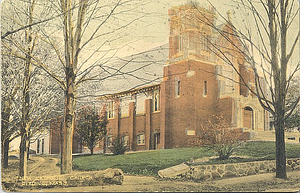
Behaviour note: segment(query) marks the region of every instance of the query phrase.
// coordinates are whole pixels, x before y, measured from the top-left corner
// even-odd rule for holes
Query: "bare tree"
[[[220,16],[220,20],[226,24],[221,28],[207,19],[203,21],[209,26],[213,28],[222,39],[222,41],[217,42],[207,38],[211,46],[210,50],[234,69],[239,76],[239,69],[234,65],[234,61],[225,53],[230,53],[238,58],[242,63],[244,62],[251,66],[254,76],[254,85],[250,85],[246,80],[241,77],[241,84],[249,89],[253,95],[257,97],[262,107],[271,113],[275,120],[276,146],[276,178],[286,178],[286,162],[284,134],[286,120],[292,114],[300,99],[299,95],[286,106],[286,97],[291,84],[291,80],[300,68],[299,57],[297,62],[293,66],[291,63],[296,48],[299,43],[300,34],[298,27],[298,32],[294,33],[292,26],[298,24],[296,20],[299,13],[299,8],[297,1],[291,0],[262,0],[255,2],[250,0],[242,1],[236,0],[233,4],[235,8],[235,14],[241,14],[236,17],[236,25],[232,20],[230,12],[228,18],[224,17],[211,2],[210,4],[214,10],[216,15]],[[194,4],[195,8],[201,13],[202,11]],[[262,85],[266,83],[266,89]],[[254,24],[249,26],[250,21]],[[291,73],[287,73],[289,69]]]
[[[237,129],[230,128],[230,124],[228,124],[227,120],[222,116],[215,116],[214,115],[213,120],[208,120],[208,121],[207,125],[203,126],[203,124],[198,130],[198,137],[200,144],[208,145],[208,148],[213,149],[218,155],[220,160],[230,159],[228,158],[242,145],[245,140],[246,142],[246,136],[241,130]]]
[[[1,94],[2,92],[1,101],[1,139],[2,165],[3,169],[8,167],[8,157],[9,145],[12,140],[19,136],[18,127],[18,123],[13,121],[14,107],[15,109],[14,102],[17,97],[16,95],[20,88],[20,84],[15,80],[19,80],[19,73],[14,73],[19,71],[19,63],[15,61],[10,60],[6,57],[1,57],[2,68],[1,73],[2,77],[1,86]]]
[[[107,70],[105,66],[110,59],[113,58],[118,50],[113,48],[105,48],[112,46],[109,44],[114,44],[120,39],[126,36],[126,28],[146,15],[144,12],[137,15],[133,11],[136,5],[142,5],[147,2],[139,2],[124,0],[102,2],[91,0],[76,1],[68,0],[61,0],[57,5],[60,9],[62,15],[61,19],[62,23],[60,25],[63,30],[63,41],[64,51],[62,54],[57,48],[59,47],[56,40],[45,32],[44,33],[48,43],[53,47],[61,63],[64,74],[63,79],[58,75],[41,66],[61,85],[65,93],[64,126],[63,125],[64,134],[64,138],[62,156],[62,174],[71,173],[72,169],[72,138],[74,129],[76,105],[76,100],[78,100],[78,89],[83,82],[90,81],[101,81],[117,75],[120,73],[131,74],[127,72],[122,72],[122,68],[130,62],[127,62],[124,66],[115,69],[115,72],[110,73],[112,67]],[[98,42],[91,53],[85,53],[82,51],[95,41]],[[94,55],[97,55],[96,60]]]
[[[74,129],[76,104],[86,96],[79,96],[84,89],[83,85],[87,82],[92,82],[96,84],[117,76],[129,76],[139,80],[144,84],[150,83],[159,79],[155,74],[153,79],[147,78],[140,78],[136,73],[144,67],[165,61],[157,61],[153,58],[148,58],[148,61],[141,61],[138,65],[126,69],[125,67],[132,63],[138,64],[133,58],[127,60],[121,65],[111,65],[112,59],[116,57],[118,50],[122,47],[119,42],[130,41],[128,34],[131,27],[134,23],[142,23],[143,17],[149,17],[149,13],[137,10],[137,8],[144,6],[148,1],[117,0],[111,1],[85,0],[80,1],[70,0],[62,0],[58,1],[52,1],[47,4],[52,11],[51,14],[56,15],[60,15],[60,17],[52,20],[45,25],[25,25],[38,28],[39,32],[37,33],[39,38],[50,45],[53,51],[56,55],[60,65],[52,66],[43,61],[39,55],[30,55],[24,49],[20,49],[29,57],[32,65],[42,69],[57,82],[64,92],[64,123],[63,127],[64,133],[64,139],[62,155],[62,174],[71,173],[72,169],[72,138]],[[16,57],[24,58],[14,51],[12,51]],[[136,38],[145,38],[143,34]],[[34,16],[32,24],[37,20]],[[94,93],[89,97],[96,97]],[[30,27],[24,28],[30,31]],[[8,35],[5,39],[9,39]],[[155,62],[149,62],[150,60]]]
[[[30,142],[30,138],[36,134],[44,125],[51,110],[52,110],[54,99],[57,98],[53,93],[57,92],[57,88],[50,85],[51,81],[46,82],[45,73],[40,71],[42,70],[33,66],[33,58],[38,55],[45,60],[49,59],[49,53],[46,49],[42,49],[46,45],[40,45],[41,43],[37,34],[37,29],[33,29],[32,27],[28,27],[23,31],[19,31],[1,41],[3,48],[2,55],[7,57],[14,62],[21,61],[22,64],[20,69],[12,72],[15,75],[22,74],[20,78],[15,80],[19,81],[13,86],[18,86],[22,88],[22,93],[16,101],[15,99],[16,104],[14,110],[21,109],[19,120],[20,126],[19,133],[21,137],[20,148],[20,162],[19,175],[23,177],[27,176],[27,161]],[[2,29],[7,30],[14,28],[16,26],[31,25],[36,16],[34,11],[36,4],[36,0],[29,1],[21,1],[16,4],[12,1],[7,1],[5,5],[4,5],[6,13],[16,14],[14,15],[5,15],[2,19],[3,24]]]

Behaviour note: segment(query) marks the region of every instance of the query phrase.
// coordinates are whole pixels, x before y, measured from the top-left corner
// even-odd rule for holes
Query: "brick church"
[[[232,128],[239,128],[244,131],[259,130],[268,130],[268,114],[260,105],[258,100],[243,83],[246,82],[250,88],[254,88],[254,77],[251,68],[227,39],[207,24],[215,24],[216,16],[214,11],[199,7],[195,8],[189,4],[169,9],[170,22],[169,53],[167,65],[163,67],[163,79],[159,84],[151,85],[104,96],[98,99],[105,102],[104,110],[106,111],[108,119],[106,143],[108,147],[112,145],[112,140],[118,135],[122,136],[124,142],[129,146],[130,150],[141,150],[186,147],[192,146],[197,134],[197,129],[215,116],[223,116]],[[214,52],[212,43],[218,44],[227,58],[232,62],[231,66]],[[219,29],[231,34],[231,24],[229,15],[229,22],[218,26]],[[239,42],[232,36],[226,36],[238,46]]]
[[[215,116],[223,116],[231,128],[239,129],[248,134],[253,130],[268,130],[269,125],[268,114],[260,105],[258,99],[249,91],[249,87],[255,90],[253,73],[251,68],[233,45],[227,41],[232,41],[237,47],[240,43],[232,36],[230,14],[227,23],[218,25],[218,29],[213,29],[210,24],[216,25],[216,15],[214,11],[200,7],[195,8],[192,4],[174,7],[169,10],[169,22],[170,30],[168,52],[167,64],[160,68],[156,68],[163,77],[161,82],[104,96],[97,99],[104,105],[101,111],[106,113],[109,122],[107,126],[107,134],[105,142],[101,141],[96,149],[101,150],[105,143],[109,150],[114,138],[119,135],[132,151],[142,150],[189,147],[194,145],[199,127],[203,126]],[[51,153],[59,153],[59,141],[51,141]],[[82,152],[82,147],[73,139],[73,153]],[[217,45],[223,54],[221,58],[217,54],[213,45]],[[56,129],[51,129],[52,136],[58,136],[60,133],[53,133]],[[221,30],[229,35],[223,36],[216,30]],[[248,84],[247,88],[244,83]]]

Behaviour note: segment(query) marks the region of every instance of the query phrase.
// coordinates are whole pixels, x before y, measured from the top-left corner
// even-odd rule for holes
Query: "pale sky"
[[[115,56],[123,57],[149,50],[158,46],[168,43],[169,33],[169,21],[168,10],[174,6],[179,6],[188,3],[190,0],[148,0],[150,2],[142,7],[136,6],[135,8],[136,12],[149,13],[142,20],[131,25],[120,33],[121,38],[102,48],[102,50],[108,50],[111,48],[119,48]],[[231,9],[232,15],[232,22],[237,28],[250,27],[254,27],[254,23],[249,16],[249,13],[241,11],[237,6],[233,6],[233,1],[229,0],[211,0],[211,2],[224,17],[227,17],[226,12]],[[90,56],[90,54],[94,52],[95,48],[98,47],[101,42],[106,40],[105,37],[101,40],[93,41],[86,49],[82,51],[82,61]],[[291,27],[290,34],[288,34],[288,38],[293,39],[299,30],[299,22],[297,18]],[[123,23],[121,19],[131,20],[135,18],[128,16],[125,15],[113,21],[112,22],[115,28],[118,23],[121,27]],[[88,66],[98,60],[105,51],[96,54],[84,65]],[[291,64],[295,64],[299,61],[300,49],[299,47],[291,61]],[[199,6],[209,8],[209,3],[205,0],[198,0],[195,2],[199,2]],[[109,0],[104,0],[100,2],[109,3],[114,2]],[[112,52],[105,57],[115,54]],[[218,20],[223,20],[219,15]],[[61,32],[59,32],[58,36],[62,36]],[[143,2],[147,0],[141,0],[138,2]],[[109,21],[108,26],[109,27],[111,21]]]

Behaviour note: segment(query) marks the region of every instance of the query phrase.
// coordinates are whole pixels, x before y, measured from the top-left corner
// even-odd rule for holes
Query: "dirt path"
[[[34,161],[34,165],[29,165],[29,176],[34,176],[53,175],[59,175],[60,173],[60,168],[57,166],[56,165],[60,159],[48,156],[34,156],[30,159]]]
[[[142,176],[130,176],[126,175],[122,185],[101,186],[79,187],[60,188],[42,189],[35,190],[27,189],[22,189],[21,192],[41,192],[39,191],[48,192],[135,192],[139,191],[144,192],[162,191],[181,192],[186,192],[195,191],[199,192],[203,191],[207,192],[214,191],[220,192],[237,191],[242,191],[261,192],[265,191],[288,192],[296,192],[300,190],[300,171],[288,172],[288,180],[274,179],[274,173],[263,174],[243,177],[201,182],[174,181],[168,180],[162,180],[158,178]],[[29,166],[30,176],[51,175],[56,175],[60,173],[60,168],[56,165],[59,160],[57,158],[49,157],[40,157],[32,157]]]

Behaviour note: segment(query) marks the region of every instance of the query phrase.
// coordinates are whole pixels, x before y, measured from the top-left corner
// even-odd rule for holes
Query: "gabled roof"
[[[102,82],[102,87],[103,87],[102,91],[101,96],[112,96],[123,95],[128,92],[138,92],[139,89],[143,90],[154,85],[155,86],[159,85],[162,79],[163,75],[163,67],[165,66],[168,59],[169,49],[169,44],[165,44],[157,47],[147,51],[136,54],[123,58],[119,58],[107,64],[108,68],[105,68],[109,71],[108,73],[117,74]]]

